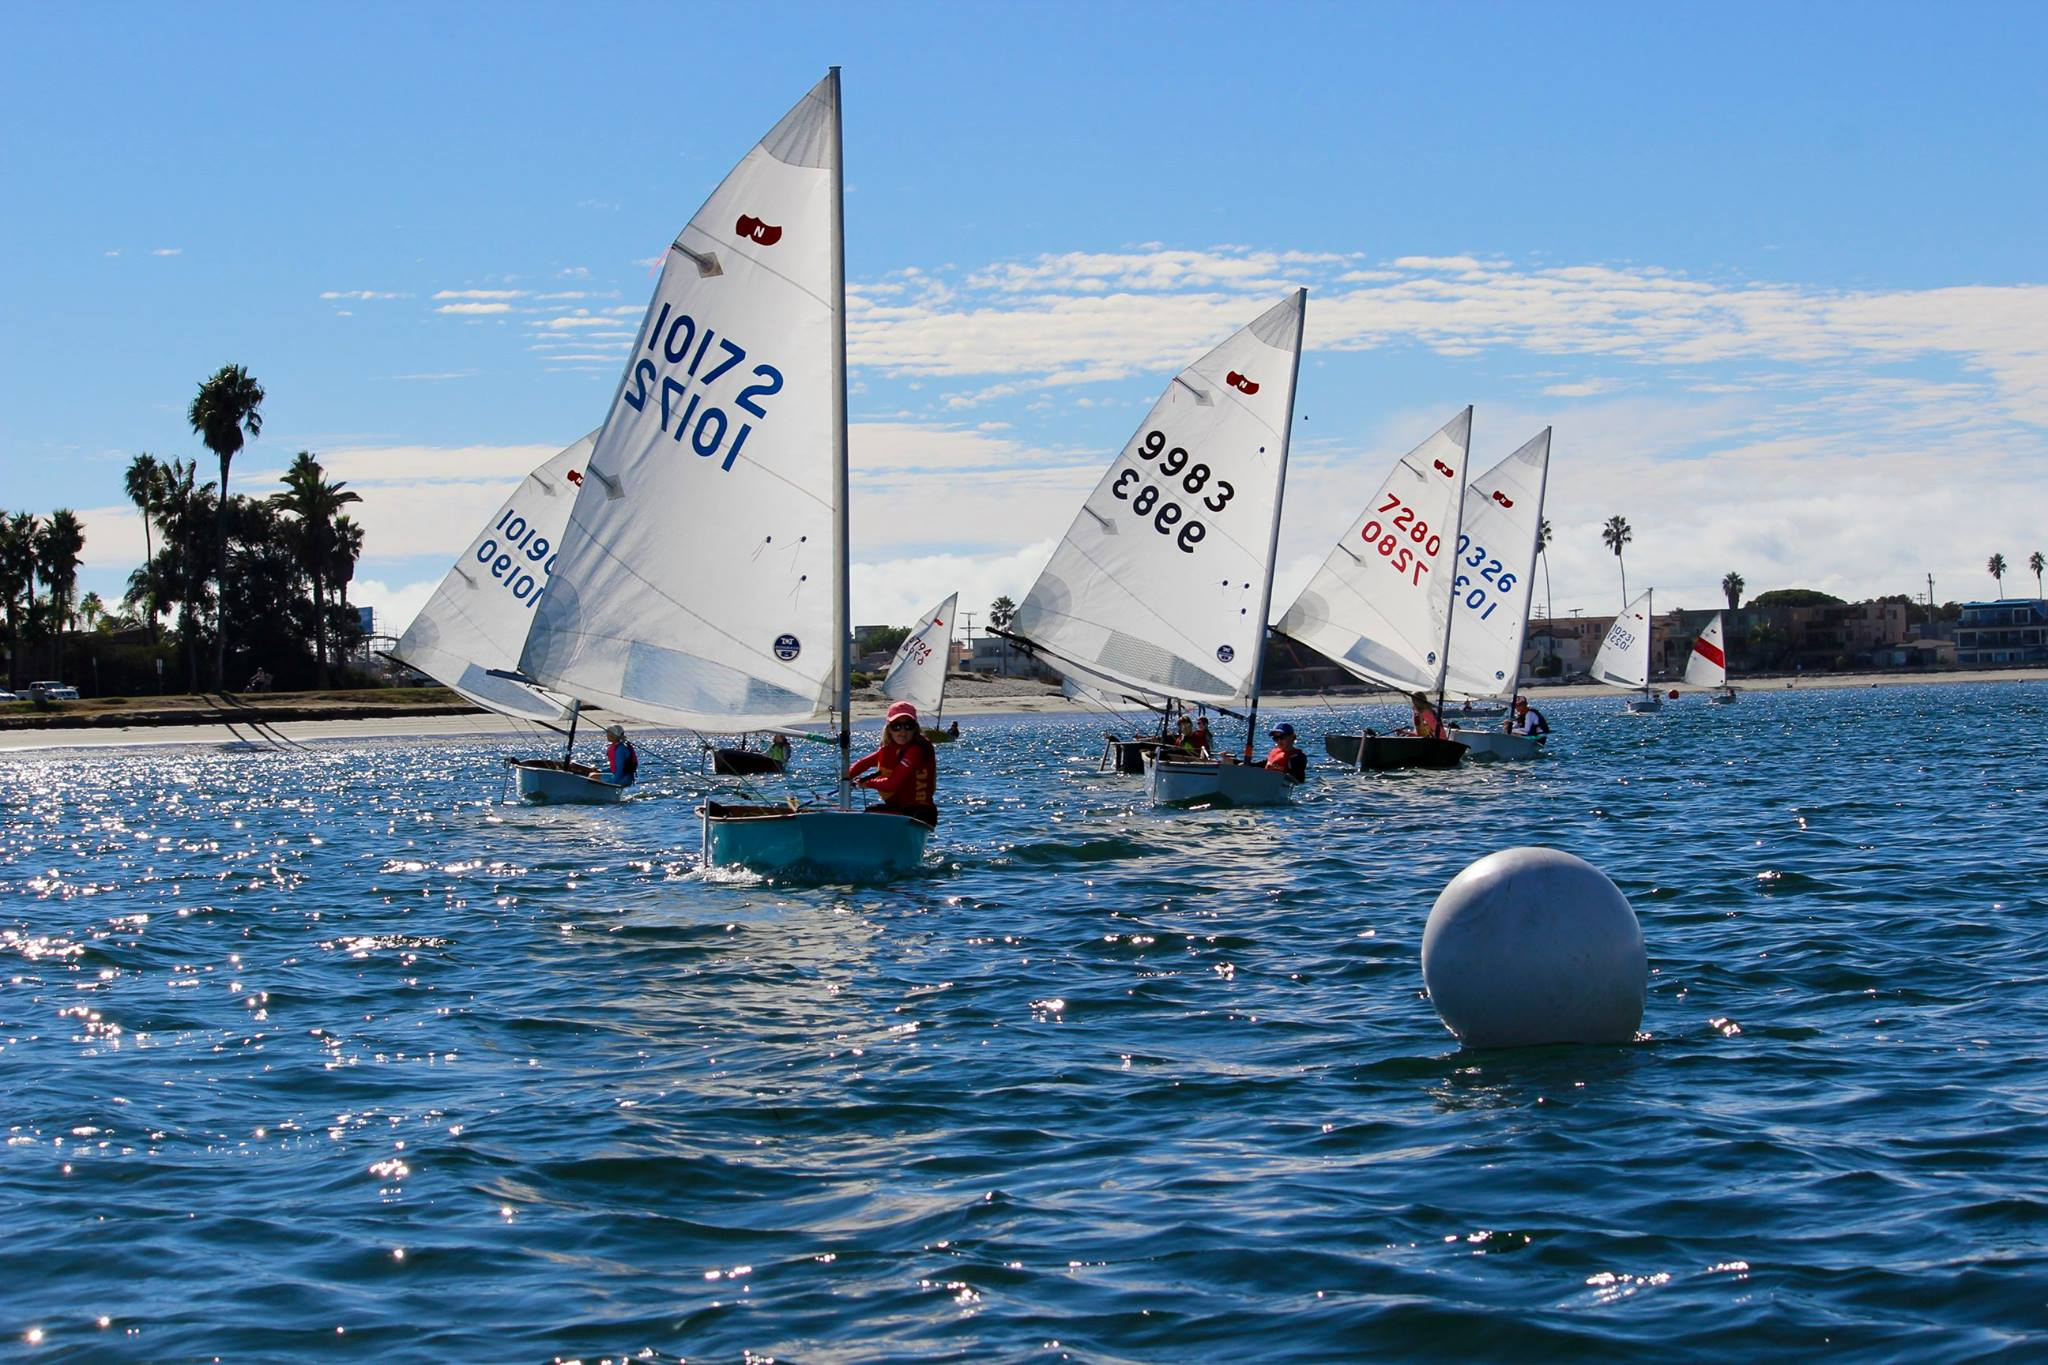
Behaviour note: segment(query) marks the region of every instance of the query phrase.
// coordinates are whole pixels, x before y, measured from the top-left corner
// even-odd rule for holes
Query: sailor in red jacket
[[[882,805],[867,809],[909,816],[935,828],[939,817],[935,804],[936,756],[932,744],[923,736],[915,707],[908,702],[897,702],[888,709],[882,747],[853,763],[847,776],[882,796]],[[860,776],[870,768],[875,770],[871,776]]]

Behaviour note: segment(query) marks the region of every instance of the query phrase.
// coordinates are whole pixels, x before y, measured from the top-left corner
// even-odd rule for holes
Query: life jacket
[[[631,785],[637,778],[637,753],[630,740],[607,744],[607,766],[614,781],[621,785]]]

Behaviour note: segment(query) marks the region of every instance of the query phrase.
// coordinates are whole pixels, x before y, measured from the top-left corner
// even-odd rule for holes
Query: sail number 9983
[[[1227,480],[1212,480],[1212,471],[1206,463],[1191,463],[1188,450],[1177,446],[1169,447],[1164,432],[1150,430],[1135,449],[1141,460],[1154,461],[1167,495],[1177,492],[1199,497],[1200,505],[1212,513],[1221,512],[1234,496],[1235,489]],[[1162,494],[1161,487],[1146,483],[1139,470],[1127,468],[1120,472],[1110,491],[1116,499],[1129,501],[1133,512],[1150,519],[1157,533],[1173,536],[1178,549],[1191,554],[1206,535],[1206,526],[1201,520],[1189,519],[1180,503]]]

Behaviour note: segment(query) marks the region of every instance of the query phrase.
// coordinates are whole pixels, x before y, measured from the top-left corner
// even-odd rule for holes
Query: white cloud
[[[511,305],[503,303],[459,303],[444,305],[436,309],[436,313],[456,315],[486,315],[510,313]]]
[[[323,291],[319,297],[324,300],[344,300],[383,301],[409,298],[413,296],[407,293],[364,290],[351,290],[347,291]]]
[[[170,257],[182,254],[182,248],[170,247],[166,248],[156,248],[151,251],[151,256],[162,257]]]
[[[402,634],[432,595],[442,576],[437,574],[433,577],[396,585],[373,578],[357,578],[348,586],[351,605],[373,608],[377,631],[395,635]]]
[[[471,290],[443,290],[437,292],[431,297],[436,300],[457,299],[480,300],[507,300],[528,297],[528,291],[520,290],[495,290],[473,289]]]

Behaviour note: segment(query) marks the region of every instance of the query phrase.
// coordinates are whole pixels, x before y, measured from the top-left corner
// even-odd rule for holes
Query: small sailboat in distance
[[[510,759],[523,798],[550,803],[609,804],[619,801],[625,788],[594,777],[572,762],[580,703],[537,686],[515,671],[533,616],[548,589],[575,494],[594,443],[595,433],[569,446],[530,472],[461,554],[391,652],[393,658],[424,673],[478,705],[502,715],[567,733],[562,759]]]
[[[522,665],[541,685],[653,721],[716,734],[781,728],[829,716],[836,721],[838,788],[829,805],[732,806],[708,801],[700,810],[704,863],[864,877],[911,868],[920,861],[931,826],[900,812],[866,813],[851,800],[850,716],[843,200],[839,71],[834,67],[725,178],[672,242],[570,517],[561,555],[526,642]]]
[[[958,592],[921,618],[920,624],[901,643],[879,688],[892,701],[909,701],[925,719],[924,732],[934,742],[948,742],[954,737],[942,728],[946,672],[950,665],[953,624]]]
[[[1630,698],[1627,705],[1630,712],[1645,713],[1661,710],[1662,701],[1648,685],[1654,589],[1649,589],[1628,605],[1613,623],[1591,665],[1591,674],[1597,681],[1619,688],[1642,691],[1642,696]]]
[[[1009,625],[1009,633],[1049,659],[1055,668],[1099,689],[1219,707],[1248,704],[1246,758],[1252,750],[1306,295],[1299,289],[1175,376],[1089,496]],[[1289,776],[1245,761],[1147,759],[1148,795],[1157,804],[1275,805],[1292,800]]]
[[[1688,685],[1711,689],[1709,699],[1711,703],[1724,704],[1735,702],[1736,695],[1728,680],[1725,649],[1723,641],[1723,615],[1717,611],[1695,640],[1687,665],[1684,680]]]

